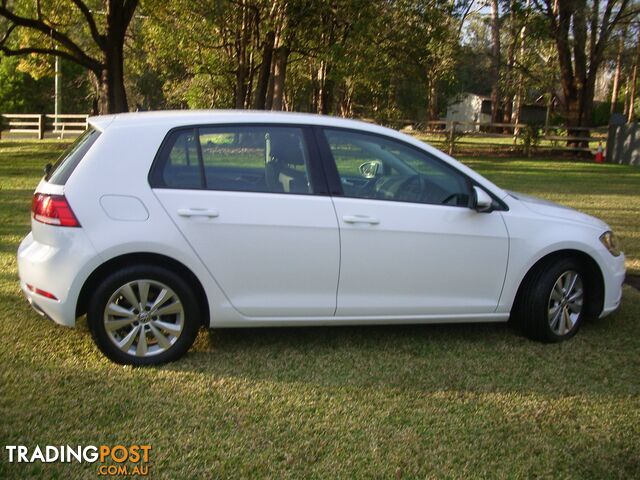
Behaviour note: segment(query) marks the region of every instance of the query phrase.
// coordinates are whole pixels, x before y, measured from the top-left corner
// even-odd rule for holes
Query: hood
[[[530,210],[538,214],[550,217],[557,218],[582,224],[587,225],[603,230],[609,230],[608,225],[599,219],[571,208],[540,198],[516,192],[508,191],[509,195],[518,200],[526,207]]]

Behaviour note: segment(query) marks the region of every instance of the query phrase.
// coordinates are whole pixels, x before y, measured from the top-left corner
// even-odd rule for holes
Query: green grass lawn
[[[52,142],[0,142],[0,339],[0,478],[97,478],[97,464],[8,464],[4,445],[48,445],[151,444],[151,478],[413,478],[460,477],[636,478],[640,477],[640,292],[625,286],[622,309],[610,317],[586,324],[576,338],[560,345],[542,345],[520,337],[509,325],[410,326],[202,331],[192,351],[182,361],[159,368],[138,369],[110,364],[94,347],[83,319],[76,330],[57,326],[33,313],[19,292],[15,261],[18,242],[29,230],[30,199],[43,165],[63,148]],[[640,273],[640,169],[554,160],[535,161],[470,157],[462,160],[506,188],[539,195],[600,216],[622,235],[630,269]]]

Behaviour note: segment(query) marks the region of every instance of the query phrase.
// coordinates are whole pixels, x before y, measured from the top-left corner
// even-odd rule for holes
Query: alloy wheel
[[[548,303],[548,321],[551,329],[557,336],[563,336],[567,334],[572,330],[579,318],[583,308],[584,292],[583,282],[579,273],[573,270],[568,270],[561,274],[556,281],[551,291]]]
[[[182,333],[184,326],[184,309],[181,301],[177,294],[168,286],[156,280],[142,279],[129,282],[118,288],[110,297],[104,310],[103,320],[106,333],[115,346],[128,355],[139,357],[147,357],[159,354],[166,351],[173,346]]]

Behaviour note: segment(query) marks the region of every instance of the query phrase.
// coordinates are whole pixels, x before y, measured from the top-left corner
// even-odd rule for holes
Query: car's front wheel
[[[173,272],[162,267],[151,265],[138,265],[124,268],[108,275],[100,284],[90,299],[87,315],[89,328],[97,345],[104,354],[113,361],[120,364],[141,365],[161,364],[178,359],[189,349],[196,337],[200,323],[199,318],[200,314],[196,297],[185,281]]]
[[[588,311],[589,292],[587,278],[583,267],[580,262],[572,258],[565,258],[546,262],[529,275],[522,286],[514,311],[518,323],[526,335],[533,339],[548,342],[558,342],[571,338],[578,330]]]

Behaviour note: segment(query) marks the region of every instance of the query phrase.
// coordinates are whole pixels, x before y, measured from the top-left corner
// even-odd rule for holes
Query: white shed
[[[448,105],[445,120],[449,121],[464,122],[476,122],[489,123],[491,120],[491,98],[471,93],[462,93],[455,97],[452,102]],[[457,125],[455,130],[465,132],[477,130],[480,127],[468,125]]]

